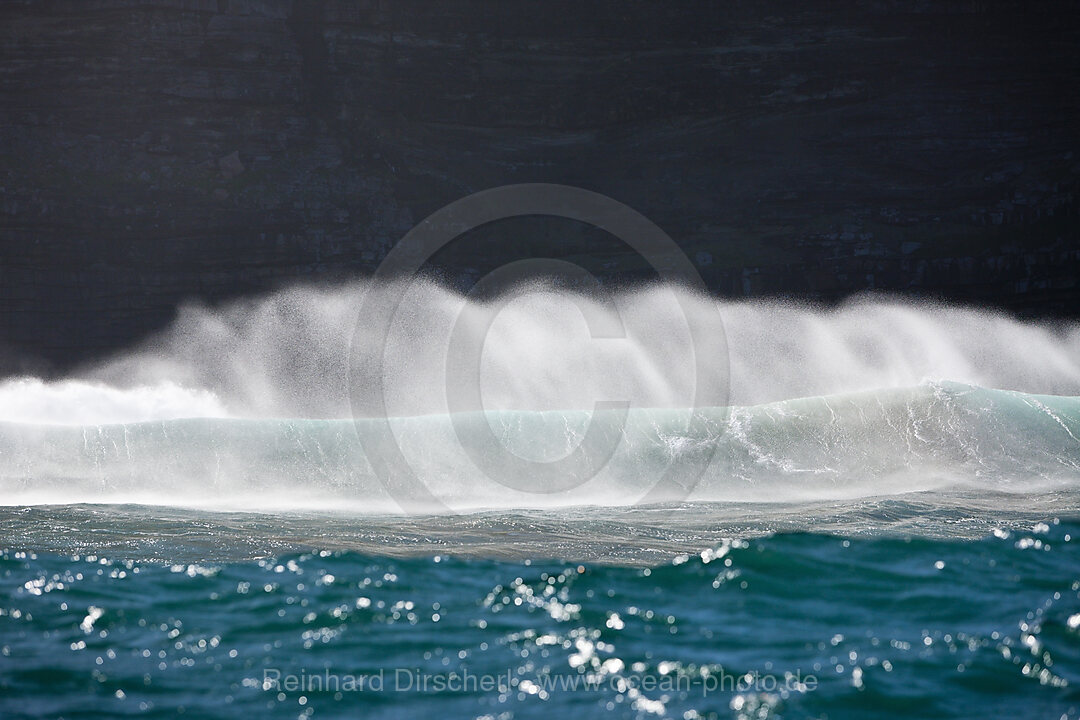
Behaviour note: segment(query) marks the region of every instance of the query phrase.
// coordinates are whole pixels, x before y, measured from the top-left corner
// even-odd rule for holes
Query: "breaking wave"
[[[445,414],[392,420],[398,444],[414,472],[441,502],[453,509],[631,504],[645,496],[669,464],[707,449],[713,459],[698,482],[677,500],[724,502],[790,502],[849,499],[955,489],[1004,493],[1033,493],[1075,488],[1080,477],[1080,399],[1025,394],[951,383],[929,383],[907,389],[806,398],[731,409],[708,409],[696,416],[677,409],[632,409],[624,427],[612,411],[504,411],[468,417],[459,433]],[[397,511],[395,490],[374,475],[358,436],[371,431],[372,420],[175,419],[114,425],[68,426],[0,423],[0,497],[4,504],[25,505],[52,503],[132,503],[244,509],[309,508],[375,512]],[[513,453],[541,458],[563,457],[579,443],[589,422],[611,425],[620,438],[616,450],[599,474],[580,486],[552,493],[541,487],[519,489],[487,477],[472,464],[465,448],[486,422]]]
[[[523,286],[496,300],[474,301],[428,281],[410,285],[384,343],[373,319],[357,316],[361,297],[388,289],[360,283],[333,288],[296,288],[218,308],[186,307],[172,328],[139,347],[55,382],[20,377],[0,383],[0,503],[11,505],[88,502],[199,506],[237,509],[316,508],[395,512],[399,487],[375,474],[363,448],[378,424],[355,399],[373,379],[362,371],[381,352],[387,410],[400,452],[433,497],[450,509],[629,504],[648,495],[665,468],[687,459],[710,460],[703,474],[669,490],[674,501],[771,502],[857,498],[944,489],[1016,493],[1076,489],[1080,474],[1080,327],[1040,325],[971,309],[863,297],[832,309],[774,302],[726,303],[676,287],[650,286],[623,291],[608,299],[542,284]],[[577,448],[591,422],[619,445],[598,474],[577,487],[557,490],[527,478],[490,478],[471,461],[490,428],[509,452],[530,460],[555,461]],[[447,397],[447,350],[455,325],[483,348],[476,374],[486,412],[451,415]],[[601,400],[626,400],[631,408],[624,427],[618,411],[590,410]],[[592,337],[590,318],[620,329],[612,337]]]

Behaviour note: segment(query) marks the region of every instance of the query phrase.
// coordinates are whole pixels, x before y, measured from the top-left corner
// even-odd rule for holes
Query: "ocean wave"
[[[172,327],[134,348],[53,381],[21,377],[0,382],[0,502],[9,505],[86,502],[244,509],[305,508],[377,512],[522,508],[694,501],[775,503],[850,499],[959,488],[1021,494],[1074,486],[1080,472],[1080,325],[1028,323],[987,311],[864,296],[830,308],[779,302],[729,302],[668,285],[646,285],[599,296],[536,281],[481,301],[420,278],[403,287],[362,282],[330,287],[296,287],[214,308],[186,306]],[[619,410],[591,410],[602,401],[624,402],[631,408],[624,421]]]
[[[705,473],[677,497],[661,499],[719,502],[794,502],[850,499],[962,488],[1007,493],[1035,493],[1080,486],[1080,398],[1027,394],[949,382],[927,382],[915,387],[802,398],[757,405],[703,410],[631,408],[623,426],[618,411],[501,411],[457,417],[434,415],[390,419],[397,444],[415,474],[431,494],[451,510],[579,505],[625,505],[643,500],[670,466],[712,456]],[[395,512],[405,491],[373,472],[361,441],[379,420],[245,419],[199,418],[116,424],[66,426],[0,422],[0,503],[11,505],[70,503],[137,503],[231,509],[305,508],[365,512]],[[579,444],[591,422],[618,436],[618,446],[598,474],[578,487],[558,490],[540,485],[522,488],[522,478],[489,478],[471,459],[489,428],[509,452],[538,462],[563,458]]]

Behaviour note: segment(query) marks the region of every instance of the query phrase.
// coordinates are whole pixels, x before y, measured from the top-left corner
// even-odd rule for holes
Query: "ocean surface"
[[[4,717],[435,717],[548,718],[583,712],[596,717],[752,718],[1077,717],[1080,712],[1080,519],[1055,518],[1053,507],[1076,508],[1077,496],[1051,496],[1003,521],[991,502],[980,511],[940,510],[940,498],[917,497],[803,509],[697,506],[478,514],[436,518],[355,518],[323,514],[273,515],[223,514],[137,506],[9,507],[0,519],[0,661],[0,714]],[[798,530],[819,523],[830,532]]]
[[[615,297],[627,337],[595,341],[581,327],[582,304],[594,315],[614,312],[586,298],[546,291],[506,307],[508,323],[488,325],[483,307],[430,284],[404,315],[414,325],[383,343],[351,315],[347,290],[296,290],[223,309],[184,310],[175,327],[149,345],[62,379],[17,378],[0,382],[0,718],[195,717],[547,718],[580,715],[621,718],[1080,718],[1080,327],[1037,325],[975,310],[865,300],[830,310],[792,305],[726,304],[684,293],[675,303],[657,287]],[[456,407],[442,329],[464,316],[486,348],[471,377],[483,390],[483,412]],[[576,453],[589,473],[559,476],[542,465]],[[631,398],[629,410],[593,409],[595,400]],[[676,333],[679,308],[704,344]]]

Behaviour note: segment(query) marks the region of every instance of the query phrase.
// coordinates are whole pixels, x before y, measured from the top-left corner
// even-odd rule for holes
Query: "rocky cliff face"
[[[786,294],[829,299],[872,288],[998,304],[1024,313],[1076,315],[1080,309],[1079,24],[1071,3],[889,2],[578,0],[311,0],[9,0],[0,6],[0,341],[8,370],[32,355],[59,368],[127,343],[166,322],[183,298],[217,299],[301,281],[369,272],[415,221],[467,193],[511,182],[560,182],[603,192],[643,212],[673,236],[717,293],[732,296]],[[543,252],[574,259],[612,277],[640,275],[640,260],[613,239],[567,222],[522,220],[471,233],[435,262],[449,281],[463,284],[502,261]]]

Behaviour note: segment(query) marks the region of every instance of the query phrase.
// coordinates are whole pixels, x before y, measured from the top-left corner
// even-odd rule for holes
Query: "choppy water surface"
[[[284,516],[203,513],[162,508],[87,506],[4,509],[0,569],[0,714],[6,717],[84,717],[110,715],[228,717],[551,717],[579,711],[607,717],[1077,717],[1080,699],[1080,522],[1047,516],[1050,507],[1076,498],[1045,497],[1003,525],[995,509],[930,511],[917,499],[866,502],[856,507],[766,508],[750,523],[748,510],[705,506],[487,514],[436,518],[366,518],[311,514]],[[815,523],[838,534],[799,531]]]

